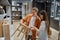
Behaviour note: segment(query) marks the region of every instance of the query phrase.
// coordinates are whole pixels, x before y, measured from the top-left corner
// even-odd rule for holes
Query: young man
[[[41,27],[40,26],[40,23],[41,21],[37,14],[38,10],[35,6],[33,9],[32,7],[32,13],[28,14],[27,16],[22,19],[21,19],[20,23],[22,23],[26,22],[26,25],[30,27],[27,28],[31,28],[35,26],[37,28]],[[30,32],[26,35],[28,35],[28,39],[25,40],[29,40],[30,36],[31,37],[33,38],[30,40],[35,40],[36,38],[36,30],[34,28],[32,31],[28,31]]]

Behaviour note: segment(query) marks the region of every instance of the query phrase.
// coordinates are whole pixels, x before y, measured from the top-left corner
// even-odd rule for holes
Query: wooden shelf
[[[12,15],[13,17],[15,16],[13,15]],[[20,16],[22,15],[17,15]]]
[[[22,15],[22,11],[11,11],[13,12],[12,15],[12,20],[20,20],[21,16],[22,17],[21,13]]]
[[[14,5],[11,6],[13,7],[21,7],[23,5],[16,4]]]
[[[19,16],[14,16],[13,15],[12,20],[19,20],[23,17]]]
[[[20,11],[11,11],[14,12],[22,12]]]

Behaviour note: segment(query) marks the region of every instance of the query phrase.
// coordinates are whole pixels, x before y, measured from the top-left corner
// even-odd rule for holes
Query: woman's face
[[[43,15],[40,14],[41,21],[43,19]]]

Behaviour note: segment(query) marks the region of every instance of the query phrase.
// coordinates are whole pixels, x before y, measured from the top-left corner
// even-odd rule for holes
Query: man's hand
[[[29,29],[30,29],[30,27],[21,22],[20,23],[21,25]]]
[[[19,23],[22,24],[22,22]]]

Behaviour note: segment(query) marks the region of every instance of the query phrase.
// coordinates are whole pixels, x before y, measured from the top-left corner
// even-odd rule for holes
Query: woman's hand
[[[34,31],[37,30],[33,27],[29,28],[32,30],[30,31]]]
[[[34,30],[39,31],[39,29],[35,27],[31,27],[31,30]]]

